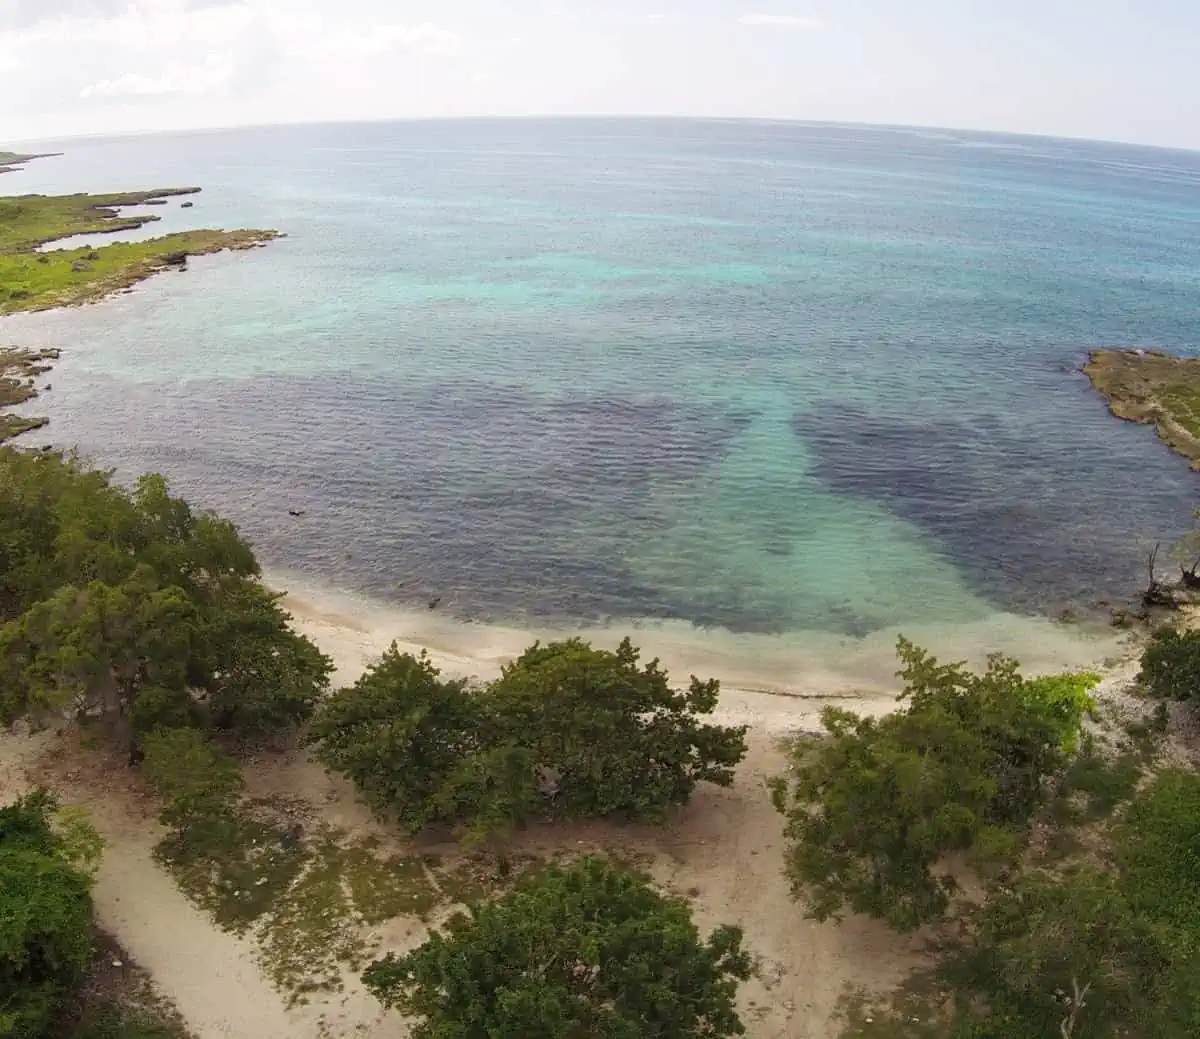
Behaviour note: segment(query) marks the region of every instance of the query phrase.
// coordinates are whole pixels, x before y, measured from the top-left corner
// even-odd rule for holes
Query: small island
[[[99,195],[82,194],[61,196],[27,195],[0,198],[0,315],[95,302],[166,269],[183,269],[189,256],[256,247],[281,235],[273,230],[202,230],[178,232],[142,242],[120,242],[67,249],[44,250],[40,247],[74,235],[134,230],[161,218],[154,214],[123,215],[122,207],[156,204],[173,197],[196,194],[200,188],[188,187]]]
[[[1105,350],[1092,351],[1083,370],[1096,390],[1104,396],[1113,415],[1126,421],[1153,425],[1159,437],[1178,453],[1189,459],[1193,469],[1200,469],[1200,358],[1183,358],[1148,350]]]
[[[15,172],[26,163],[37,159],[51,157],[61,153],[19,153],[0,150],[0,174]]]
[[[0,197],[0,316],[98,302],[160,272],[186,270],[189,257],[231,250],[251,249],[283,236],[276,230],[193,230],[177,232],[144,241],[112,241],[70,248],[45,248],[73,236],[137,230],[162,218],[153,212],[127,213],[127,206],[165,206],[171,199],[199,193],[200,187],[176,187],[118,193],[53,195],[30,194]],[[47,419],[6,414],[3,410],[38,396],[33,379],[48,370],[48,363],[58,359],[58,350],[32,351],[0,348],[0,443],[47,424]],[[0,151],[0,173],[8,172],[21,163],[46,156]]]

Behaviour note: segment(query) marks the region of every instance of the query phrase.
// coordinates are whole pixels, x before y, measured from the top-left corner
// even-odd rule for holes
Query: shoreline
[[[1175,452],[1187,459],[1193,470],[1200,470],[1200,359],[1176,356],[1158,351],[1139,349],[1098,349],[1090,351],[1083,372],[1089,379],[1095,391],[1105,399],[1110,414],[1123,421],[1152,426],[1157,436]]]
[[[610,649],[627,634],[647,660],[657,656],[677,684],[692,674],[721,681],[720,716],[728,723],[746,723],[777,733],[811,727],[823,707],[835,702],[874,715],[893,709],[898,690],[896,640],[900,633],[946,661],[964,659],[973,667],[985,666],[988,655],[997,652],[1017,658],[1025,674],[1108,668],[1128,655],[1131,636],[1107,626],[1093,628],[997,611],[984,620],[957,624],[896,626],[859,637],[811,630],[772,635],[737,633],[724,629],[702,629],[685,622],[622,620],[603,625],[551,628],[461,621],[448,614],[383,602],[322,584],[294,571],[267,568],[261,577],[266,586],[283,594],[282,605],[292,616],[293,627],[316,642],[335,663],[334,685],[350,684],[395,641],[403,652],[427,651],[435,665],[450,675],[488,681],[533,642],[578,636]]]

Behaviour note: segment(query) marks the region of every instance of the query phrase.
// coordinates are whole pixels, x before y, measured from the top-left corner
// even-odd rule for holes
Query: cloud
[[[369,56],[401,51],[432,57],[459,57],[465,50],[463,39],[456,33],[428,22],[418,24],[397,23],[377,24],[358,30],[344,30],[327,35],[303,33],[296,37],[287,49],[291,55],[305,57],[338,56]]]
[[[367,8],[348,0],[339,6],[313,0],[0,0],[0,95],[6,99],[0,115],[34,117],[38,112],[67,111],[85,105],[88,112],[105,103],[142,104],[173,98],[234,97],[247,102],[271,92],[284,97],[298,85],[320,82],[353,85],[375,76],[390,79],[403,64],[454,59],[467,53],[465,41],[454,31],[431,22],[376,21]],[[38,90],[26,90],[14,77],[38,69]]]
[[[764,27],[797,30],[814,30],[822,28],[825,24],[819,19],[814,17],[778,14],[754,13],[741,16],[737,20],[741,25],[755,27]]]
[[[178,95],[195,97],[219,92],[227,88],[234,78],[234,68],[228,56],[212,55],[201,65],[188,66],[177,63],[170,64],[157,74],[126,73],[114,79],[102,79],[83,88],[79,93],[81,98],[128,98]]]

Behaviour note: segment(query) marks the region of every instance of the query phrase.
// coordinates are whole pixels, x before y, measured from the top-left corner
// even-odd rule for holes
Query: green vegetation
[[[1144,653],[1139,681],[1151,696],[1166,700],[1190,702],[1200,695],[1200,631],[1180,631],[1170,627],[1163,627],[1154,632]]]
[[[1025,680],[1012,661],[994,657],[984,675],[974,675],[958,664],[945,665],[901,639],[902,708],[877,720],[829,707],[822,715],[829,737],[797,744],[790,778],[775,783],[776,806],[787,815],[787,868],[796,891],[810,898],[810,914],[821,920],[848,910],[882,918],[905,931],[942,918],[958,885],[945,859],[959,852],[975,867],[987,871],[1012,863],[1026,842],[1030,820],[1049,795],[1047,781],[1076,749],[1096,676],[1080,674]]]
[[[1159,752],[1166,726],[1164,711],[1155,708],[1145,719],[1128,722],[1122,735],[1105,728],[1084,733],[1075,746],[1069,738],[1058,738],[1060,766],[1043,786],[1054,793],[1031,818],[1033,841],[968,896],[963,894],[948,925],[933,932],[938,961],[919,974],[885,1008],[854,1000],[847,1009],[845,1036],[867,1039],[1181,1039],[1200,1034],[1200,868],[1200,776],[1193,770],[1164,767]],[[1190,684],[1178,684],[1193,654],[1189,636],[1164,630],[1150,644],[1143,655],[1143,682],[1161,682],[1160,696],[1190,695]],[[876,759],[847,756],[841,766],[829,768],[827,791],[837,796],[856,775],[863,789],[877,791]],[[1078,730],[1067,718],[1080,714],[1078,695],[1025,697],[1016,689],[1023,711],[1038,717],[1047,703],[1061,702],[1059,737]],[[988,689],[985,677],[963,683],[964,695],[982,701],[1008,683],[1008,678]],[[885,850],[885,872],[910,859],[908,840]],[[856,887],[856,876],[825,878],[826,888]],[[809,807],[815,815],[829,810],[823,800]],[[1060,692],[1076,680],[1051,682]],[[896,802],[901,805],[905,787],[896,788]],[[906,914],[895,923],[911,924]]]
[[[247,739],[302,723],[327,687],[332,664],[306,639],[292,631],[276,597],[260,587],[254,554],[229,523],[209,514],[196,514],[182,499],[172,498],[162,477],[144,476],[132,492],[112,484],[109,475],[53,453],[30,453],[0,447],[0,645],[0,719],[53,716],[68,709],[96,719],[125,747],[136,750],[142,738],[156,729],[190,727]]]
[[[1152,351],[1097,350],[1092,352],[1084,369],[1094,386],[1107,400],[1111,411],[1116,417],[1129,421],[1154,425],[1159,436],[1174,449],[1192,461],[1194,467],[1200,464],[1200,359],[1175,357]]]
[[[47,309],[97,301],[164,270],[183,268],[186,257],[223,251],[249,249],[278,236],[274,232],[204,230],[180,232],[144,242],[124,243],[45,252],[0,253],[0,314]]]
[[[268,802],[242,801],[242,778],[238,766],[197,729],[158,730],[146,739],[144,770],[162,798],[161,819],[171,830],[156,849],[156,857],[174,874],[182,890],[226,929],[256,937],[268,975],[296,1002],[313,992],[340,988],[343,965],[361,968],[369,952],[365,928],[399,916],[426,917],[437,905],[461,900],[481,889],[461,870],[449,870],[427,856],[385,854],[367,840],[349,841],[328,827],[306,836],[288,812]]]
[[[669,807],[686,803],[699,782],[730,785],[734,768],[745,754],[745,730],[702,724],[700,719],[716,708],[718,683],[693,678],[687,691],[674,691],[656,661],[639,667],[638,653],[626,639],[616,652],[600,651],[579,640],[532,646],[489,687],[473,691],[462,681],[444,681],[428,659],[400,653],[395,646],[353,686],[323,702],[306,737],[323,763],[353,780],[377,809],[392,812],[412,832],[434,824],[454,824],[475,839],[508,832],[536,816],[556,818],[623,817],[660,820]]]
[[[19,153],[0,150],[0,174],[14,172],[16,168],[35,159],[49,157],[54,153]]]
[[[0,809],[0,1035],[29,1039],[53,1035],[57,1019],[75,985],[81,980],[92,958],[91,877],[53,826],[56,804],[46,793],[36,793]]]
[[[737,928],[723,926],[702,941],[685,901],[657,894],[645,878],[599,858],[586,858],[566,869],[550,868],[522,879],[509,894],[452,918],[443,933],[435,933],[421,948],[402,958],[389,956],[368,967],[363,980],[382,1002],[416,1018],[415,1039],[485,1035],[501,1039],[588,1037],[592,1039],[716,1039],[745,1033],[733,1005],[738,981],[749,977],[752,965]]]
[[[196,193],[197,187],[114,194],[54,196],[30,195],[0,198],[0,314],[94,302],[166,269],[184,269],[188,256],[256,247],[278,236],[277,232],[252,230],[227,231],[209,230],[179,232],[144,242],[122,242],[63,250],[38,251],[38,247],[73,235],[136,229],[159,218],[155,215],[122,216],[121,207],[161,202],[168,197]]]
[[[197,194],[200,188],[164,189],[95,195],[79,194],[61,196],[27,195],[0,198],[0,253],[28,252],[39,246],[73,235],[97,232],[111,232],[136,229],[159,219],[156,214],[125,216],[120,213],[120,207],[137,206],[175,196]]]

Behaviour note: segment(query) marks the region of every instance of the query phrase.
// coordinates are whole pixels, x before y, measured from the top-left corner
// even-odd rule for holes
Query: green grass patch
[[[210,913],[221,927],[240,933],[245,932],[270,910],[293,885],[306,867],[308,853],[299,847],[284,847],[281,827],[240,813],[231,813],[194,824],[184,831],[173,832],[160,843],[155,852],[157,859],[174,874],[182,890],[195,902]]]
[[[228,249],[239,250],[250,248],[276,237],[276,232],[203,230],[181,232],[142,242],[118,242],[101,246],[36,252],[0,252],[0,314],[47,309],[96,301],[164,270],[179,267],[182,257],[208,254]]]
[[[944,1000],[931,976],[919,972],[908,980],[895,995],[885,1001],[872,999],[861,990],[851,990],[839,1002],[838,1015],[844,1022],[840,1039],[947,1039],[951,1026],[943,1008]]]
[[[89,1011],[70,1033],[69,1039],[181,1039],[188,1034],[178,1025],[162,1021],[114,1004],[111,1004]]]
[[[395,918],[426,920],[439,908],[483,897],[492,889],[480,870],[448,866],[433,856],[385,854],[373,840],[346,843],[337,831],[327,829],[294,842],[284,840],[284,826],[266,816],[278,807],[258,801],[224,816],[191,825],[185,832],[172,832],[156,849],[157,858],[174,874],[182,890],[226,929],[255,938],[268,975],[293,1003],[304,1002],[311,993],[339,990],[344,968],[360,970],[376,951],[370,929]]]
[[[142,205],[176,196],[194,194],[201,189],[192,187],[103,194],[77,194],[54,196],[32,194],[0,198],[0,252],[28,251],[47,243],[77,234],[135,229],[160,218],[153,214],[129,216],[121,214],[120,207]],[[34,156],[19,157],[11,155],[7,160],[0,156],[0,163],[11,164],[19,159],[26,161]]]
[[[1182,427],[1192,436],[1200,439],[1200,386],[1187,383],[1177,383],[1164,388],[1160,394],[1160,401],[1169,418]]]

